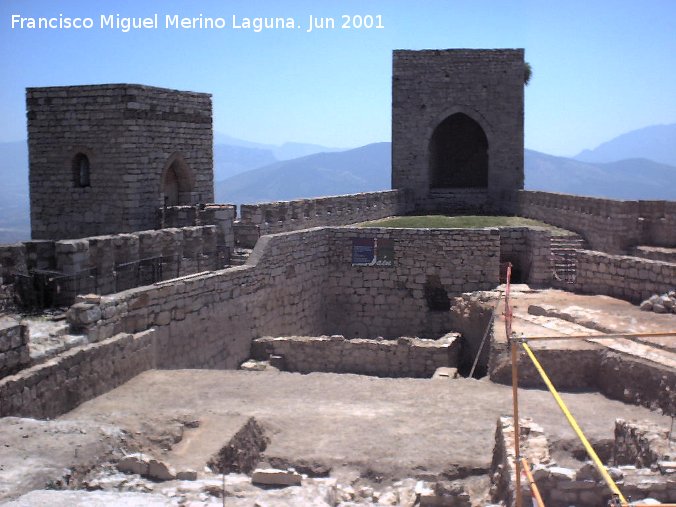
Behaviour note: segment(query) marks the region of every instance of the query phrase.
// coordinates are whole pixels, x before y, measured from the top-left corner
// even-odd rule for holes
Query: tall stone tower
[[[392,188],[413,190],[418,211],[454,213],[480,213],[511,212],[516,198],[516,191],[523,188],[524,178],[523,160],[524,154],[524,86],[525,66],[523,49],[476,50],[470,49],[416,51],[396,50],[393,57],[392,142]]]
[[[157,209],[163,205],[193,204],[213,201],[213,143],[211,95],[129,84],[96,85],[40,88],[27,88],[27,104],[30,182],[31,226],[33,239],[63,239],[150,229],[156,226]]]

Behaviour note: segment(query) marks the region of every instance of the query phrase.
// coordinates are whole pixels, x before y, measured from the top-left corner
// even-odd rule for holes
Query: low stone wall
[[[584,348],[572,349],[563,345],[558,348],[555,341],[550,341],[545,348],[535,345],[533,351],[554,385],[561,390],[594,389],[610,398],[662,410],[665,414],[676,415],[676,376],[673,371],[667,367],[642,358],[612,351],[600,345],[585,343]],[[492,342],[488,372],[492,382],[511,385],[511,360],[507,344]],[[519,353],[519,386],[544,388],[544,383],[533,364],[522,349]]]
[[[494,214],[500,212],[499,208],[502,203],[497,203],[489,197],[488,189],[476,189],[467,188],[458,190],[448,189],[430,189],[429,194],[423,199],[416,202],[416,212],[433,213],[452,215],[461,215]]]
[[[594,388],[598,388],[599,378],[599,371],[602,357],[600,345],[586,344],[584,348],[574,349],[565,347],[557,348],[556,343],[552,341],[552,345],[544,347],[534,345],[533,350],[538,360],[542,365],[553,384],[559,389],[566,390],[576,390]],[[492,342],[489,368],[489,374],[492,381],[501,384],[511,385],[511,359],[508,344]],[[523,387],[544,388],[544,384],[537,370],[524,351],[520,347],[519,354],[519,385]]]
[[[383,377],[407,377],[430,378],[439,367],[458,367],[459,338],[457,334],[450,334],[438,340],[429,340],[403,337],[396,340],[345,339],[342,335],[315,337],[264,337],[252,341],[252,358],[264,361],[272,355],[281,356],[284,370],[305,373],[316,372],[350,373]]]
[[[594,249],[614,254],[623,254],[636,245],[647,245],[667,247],[676,247],[676,201],[623,201],[536,191],[519,191],[519,215],[543,221],[579,233]]]
[[[628,465],[640,468],[649,468],[656,465],[671,454],[676,455],[676,449],[672,454],[669,438],[669,430],[648,421],[628,421],[619,418],[615,422],[615,435],[613,451],[614,465]]]
[[[577,270],[576,281],[572,288],[577,291],[593,294],[603,294],[638,303],[654,294],[660,294],[676,288],[676,263],[667,263],[634,257],[610,255],[599,252],[577,250]]]
[[[216,226],[216,239],[218,247],[224,247],[230,249],[234,248],[235,244],[235,237],[233,225],[236,218],[236,206],[228,204],[207,204],[207,205],[163,207],[158,210],[158,229],[171,228],[181,228],[208,225],[212,225]]]
[[[201,271],[223,268],[227,260],[217,245],[217,225],[201,226],[143,231],[125,234],[92,237],[72,240],[25,242],[21,246],[11,245],[0,250],[0,255],[13,256],[13,266],[19,266],[23,273],[11,269],[11,279],[23,278],[25,282],[19,285],[17,293],[24,304],[31,305],[38,296],[46,300],[45,305],[71,305],[76,295],[90,293],[105,294]],[[41,293],[36,294],[38,285]]]
[[[26,327],[15,320],[8,317],[0,317],[0,379],[15,372],[20,370],[30,363],[29,347],[28,342],[28,331]]]
[[[247,265],[184,277],[96,298],[77,304],[69,314],[69,321],[88,335],[90,341],[100,341],[121,332],[136,333],[152,326],[157,329],[157,365],[164,368],[235,368],[249,357],[251,338],[273,334],[288,334],[321,335],[323,322],[323,288],[325,284],[328,248],[326,230],[312,229],[305,231],[263,237],[254,250]]]
[[[0,245],[0,278],[1,280],[0,285],[13,283],[16,272],[26,272],[27,254],[25,245],[21,243]]]
[[[494,502],[502,502],[507,507],[516,506],[516,480],[515,430],[513,417],[498,417],[495,436],[495,443],[490,471],[492,480],[491,497]],[[547,465],[551,462],[547,439],[542,428],[530,419],[520,417],[519,421],[520,431],[520,447],[521,457],[525,457],[529,463],[537,465]],[[522,497],[527,505],[531,500],[530,489],[527,482],[522,477],[521,484]]]
[[[520,447],[521,455],[526,458],[545,505],[553,507],[566,507],[573,505],[580,507],[595,507],[608,504],[611,497],[610,489],[600,476],[591,461],[581,462],[578,468],[559,467],[551,458],[548,450],[549,442],[542,428],[527,419],[520,419],[521,432]],[[609,472],[618,485],[624,496],[639,501],[648,497],[664,502],[674,502],[676,498],[676,474],[667,462],[662,467],[658,461],[641,465],[622,466],[622,456],[612,455]],[[515,481],[514,430],[512,418],[501,417],[498,421],[491,473],[493,478],[492,501],[502,501],[508,507],[515,505]],[[634,440],[634,435],[644,433],[641,424],[617,420],[616,425],[614,451],[623,450],[627,439]],[[525,502],[531,504],[531,493],[527,481],[522,479],[522,496]]]
[[[8,376],[0,380],[0,417],[11,416],[42,418],[53,418],[74,408],[81,403],[104,393],[122,384],[143,371],[154,368],[154,332],[150,330],[136,335],[120,334],[99,343],[86,345],[72,349],[42,364],[25,369],[15,375]]]
[[[676,248],[651,247],[647,246],[637,246],[632,250],[632,255],[648,259],[665,262],[676,263]]]
[[[241,205],[241,219],[235,228],[237,245],[248,248],[253,247],[253,239],[258,236],[322,226],[341,226],[398,215],[408,214],[413,208],[410,194],[403,190],[391,190],[387,191],[363,193],[308,199],[304,199],[247,205]]]

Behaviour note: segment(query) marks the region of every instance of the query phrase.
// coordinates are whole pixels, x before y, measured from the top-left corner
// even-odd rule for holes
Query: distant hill
[[[676,166],[676,124],[660,125],[651,126],[629,132],[603,143],[593,150],[584,150],[573,158],[584,162],[601,163],[613,162],[627,159],[642,158],[669,165]]]
[[[676,200],[676,167],[658,163],[650,160],[636,158],[607,163],[588,163],[562,157],[557,157],[531,150],[525,150],[525,188],[531,190],[540,190],[617,199],[634,200],[638,199],[653,200]]]
[[[259,202],[351,193],[386,189],[390,187],[390,177],[391,155],[390,143],[375,143],[363,147],[341,152],[315,154],[287,161],[281,161],[261,168],[248,171],[216,183],[215,188],[215,195],[218,202],[250,203]]]
[[[0,187],[0,243],[10,243],[30,239],[30,224],[28,172],[28,157],[26,140],[17,142],[0,143],[0,172],[4,181]]]
[[[266,149],[239,146],[223,144],[216,144],[214,147],[214,180],[217,181],[227,178],[239,173],[274,163],[278,160],[270,150]]]
[[[219,144],[269,151],[277,161],[288,160],[305,156],[317,153],[328,152],[346,151],[346,148],[336,148],[307,143],[287,142],[279,146],[277,145],[265,144],[252,142],[240,139],[221,133],[214,133],[214,142],[217,146]]]

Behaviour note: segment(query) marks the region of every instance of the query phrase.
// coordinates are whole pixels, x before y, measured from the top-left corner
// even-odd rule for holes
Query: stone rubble
[[[640,309],[644,311],[650,311],[661,314],[668,313],[676,313],[676,290],[673,290],[660,295],[656,294],[640,303]]]

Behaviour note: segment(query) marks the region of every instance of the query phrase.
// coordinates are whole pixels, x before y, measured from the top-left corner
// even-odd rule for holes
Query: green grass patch
[[[425,216],[404,216],[392,217],[374,221],[365,222],[357,225],[361,227],[409,228],[473,228],[496,227],[527,227],[550,230],[555,235],[563,235],[570,234],[570,232],[536,220],[521,217],[499,216],[456,216],[429,215]]]

